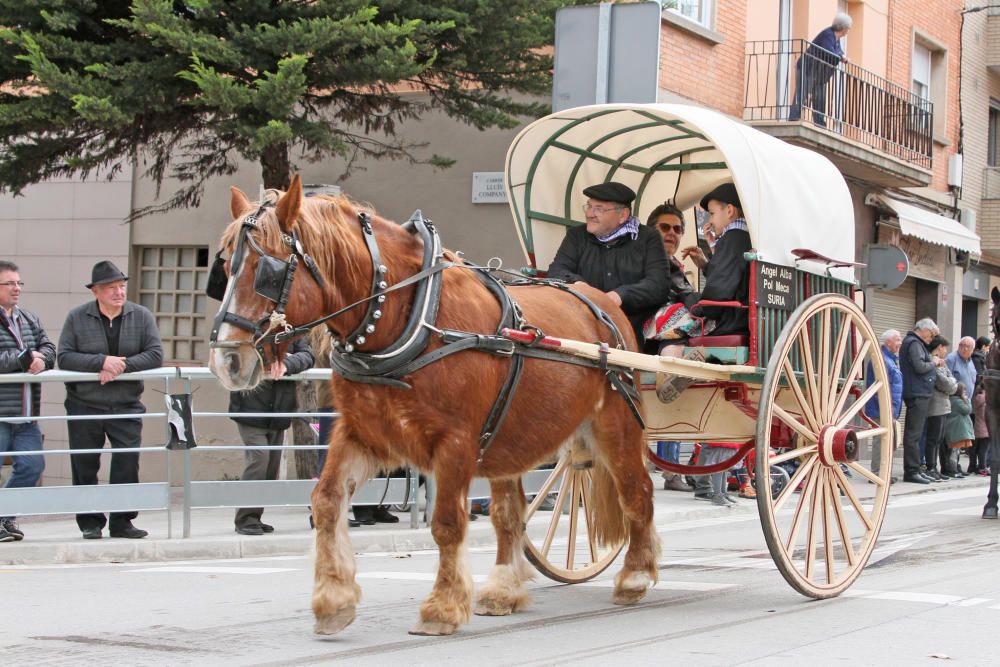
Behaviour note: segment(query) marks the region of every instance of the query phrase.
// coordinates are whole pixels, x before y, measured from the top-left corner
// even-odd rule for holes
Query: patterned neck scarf
[[[709,244],[710,248],[714,248],[715,246],[728,231],[737,230],[749,231],[748,226],[744,218],[741,217],[734,220],[727,225],[719,236],[715,240]]]
[[[638,237],[639,221],[637,217],[633,215],[628,218],[625,222],[609,234],[605,236],[600,236],[596,237],[601,243],[607,243],[619,238],[627,234],[634,240]]]

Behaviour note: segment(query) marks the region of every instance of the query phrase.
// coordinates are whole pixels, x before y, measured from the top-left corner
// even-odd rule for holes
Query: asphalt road
[[[499,665],[640,665],[679,662],[684,665],[865,664],[936,664],[948,659],[964,665],[993,664],[992,631],[1000,621],[1000,577],[996,577],[1000,523],[979,519],[985,489],[976,487],[893,498],[874,560],[845,596],[817,602],[794,593],[770,562],[756,516],[720,511],[720,516],[659,527],[664,549],[660,582],[640,605],[624,608],[610,604],[612,568],[593,582],[570,587],[538,578],[532,587],[534,604],[528,611],[504,618],[475,617],[453,637],[435,638],[408,636],[422,598],[429,592],[436,562],[436,552],[368,553],[358,557],[359,582],[365,594],[355,623],[332,640],[311,635],[311,559],[296,556],[253,559],[2,567],[4,663],[46,665],[116,664],[140,665],[429,665],[452,664]],[[479,582],[493,564],[491,547],[470,549],[470,567]]]

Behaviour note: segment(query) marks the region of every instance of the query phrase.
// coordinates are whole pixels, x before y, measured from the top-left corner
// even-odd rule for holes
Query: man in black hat
[[[72,309],[65,320],[58,347],[58,364],[61,369],[99,374],[99,382],[66,382],[66,415],[142,414],[146,411],[140,400],[144,387],[140,381],[113,381],[124,372],[134,372],[160,367],[163,359],[162,345],[152,314],[144,307],[126,300],[126,276],[111,261],[101,261],[93,266],[91,283],[86,284],[96,299]],[[142,421],[137,419],[69,420],[68,427],[69,449],[102,449],[106,438],[113,448],[138,448],[141,444]],[[139,453],[112,453],[109,483],[138,483]],[[100,454],[72,454],[71,464],[73,485],[95,485],[100,466]],[[113,512],[110,516],[110,537],[144,538],[148,532],[132,526],[137,512]],[[85,539],[100,539],[107,520],[102,512],[76,515],[77,523]]]
[[[633,326],[638,342],[642,344],[642,325],[670,296],[670,267],[660,235],[652,228],[642,225],[632,213],[632,203],[636,195],[629,187],[617,182],[605,182],[583,189],[587,201],[583,208],[586,225],[570,228],[547,272],[550,278],[571,282],[582,282],[602,291],[625,312]]]

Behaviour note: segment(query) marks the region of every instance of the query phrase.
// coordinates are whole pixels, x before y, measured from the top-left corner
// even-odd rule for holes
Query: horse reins
[[[504,328],[528,332],[535,343],[545,337],[543,332],[527,324],[516,301],[510,295],[505,285],[530,285],[554,287],[569,292],[586,304],[597,319],[612,331],[617,346],[624,349],[624,338],[611,318],[587,297],[558,281],[519,278],[504,282],[492,274],[503,271],[497,267],[482,267],[445,260],[436,228],[418,209],[402,227],[423,240],[424,255],[420,271],[390,287],[369,214],[359,211],[358,220],[372,264],[372,284],[368,296],[304,325],[293,327],[285,321],[284,314],[299,258],[307,266],[321,289],[325,284],[314,261],[305,253],[294,231],[281,236],[291,253],[285,262],[265,254],[250,233],[261,228],[258,222],[272,203],[266,202],[244,219],[233,255],[240,260],[230,274],[235,279],[243,267],[244,241],[260,258],[254,284],[255,292],[275,303],[274,310],[257,323],[228,312],[233,290],[230,284],[213,326],[209,347],[237,347],[249,341],[217,342],[218,332],[223,322],[251,332],[253,346],[263,364],[265,344],[271,347],[276,359],[277,346],[366,303],[366,314],[352,332],[340,340],[335,339],[330,355],[331,370],[352,381],[411,388],[402,378],[449,355],[469,349],[512,358],[510,368],[480,432],[478,465],[499,431],[513,399],[523,368],[524,356],[602,369],[617,392],[621,394],[641,427],[645,427],[638,406],[639,396],[629,369],[608,363],[606,356],[597,361],[569,357],[501,336]],[[440,299],[443,271],[448,268],[468,268],[500,303],[501,317],[494,335],[440,329],[435,326]],[[417,284],[410,316],[398,340],[376,353],[357,350],[375,330],[387,294]],[[425,354],[432,334],[437,334],[444,345]]]

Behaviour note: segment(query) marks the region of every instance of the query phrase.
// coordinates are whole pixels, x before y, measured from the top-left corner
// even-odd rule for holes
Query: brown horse
[[[437,495],[431,531],[441,553],[435,585],[422,605],[413,634],[450,635],[472,612],[472,586],[464,549],[468,517],[467,495],[472,477],[488,477],[492,489],[491,520],[497,536],[497,562],[477,595],[476,614],[505,615],[523,608],[529,600],[525,582],[531,575],[523,555],[525,500],[519,475],[553,459],[564,443],[581,441],[593,455],[593,532],[602,543],[630,540],[623,568],[615,578],[614,603],[636,603],[656,580],[659,542],[652,523],[652,484],[644,465],[644,442],[640,426],[601,370],[542,359],[525,358],[520,383],[499,432],[480,459],[480,431],[506,378],[512,359],[469,349],[446,357],[402,378],[411,388],[351,381],[334,374],[331,387],[341,417],[333,428],[326,466],[311,498],[317,533],[313,606],[318,634],[335,634],[353,621],[360,597],[346,516],[352,492],[376,471],[407,463],[435,476]],[[298,175],[271,206],[255,204],[233,187],[230,208],[234,219],[220,241],[238,267],[229,280],[226,297],[216,322],[210,368],[228,390],[249,390],[260,381],[267,363],[275,373],[287,342],[271,347],[258,344],[272,330],[305,324],[369,296],[377,266],[371,259],[358,216],[364,208],[344,197],[303,197]],[[542,285],[509,288],[529,324],[557,337],[615,344],[610,332],[579,299],[566,292]],[[453,267],[443,271],[437,328],[494,334],[502,311],[497,300],[470,269]],[[367,212],[360,219],[371,224],[390,286],[421,272],[424,242],[401,226]],[[376,329],[351,342],[359,352],[384,350],[403,333],[418,286],[410,285],[385,295]],[[283,308],[276,308],[277,293],[259,289],[253,277],[259,263],[294,255],[293,233],[305,264],[307,255],[316,261],[314,270],[299,270],[285,287]],[[612,316],[631,350],[636,342],[626,316],[601,292],[584,288],[585,295]],[[326,322],[333,336],[346,347],[345,337],[363,323],[365,307],[354,308]],[[436,334],[426,349],[431,352],[442,345]],[[275,309],[285,313],[267,319]]]
[[[984,383],[986,394],[986,419],[989,432],[990,487],[988,492],[987,503],[984,507],[982,518],[987,519],[998,519],[998,499],[1000,495],[998,491],[998,477],[1000,477],[1000,291],[995,286],[991,291],[992,306],[991,311],[991,324],[993,339],[986,356],[986,372]]]

